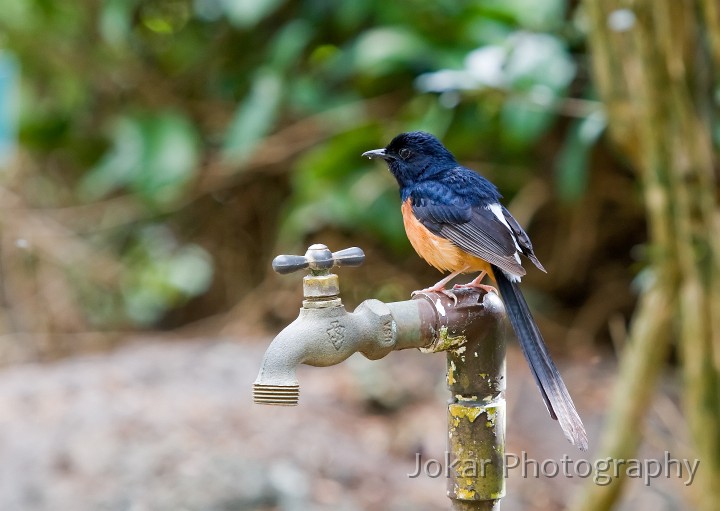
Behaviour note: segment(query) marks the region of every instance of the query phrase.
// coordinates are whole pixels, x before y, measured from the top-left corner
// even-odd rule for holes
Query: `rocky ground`
[[[139,339],[111,353],[76,357],[46,364],[16,366],[0,371],[0,511],[208,511],[435,510],[448,509],[444,477],[407,477],[414,470],[416,453],[442,460],[447,436],[445,421],[444,361],[442,355],[423,355],[416,351],[394,353],[382,361],[370,362],[356,356],[338,367],[300,369],[301,403],[297,408],[253,406],[250,391],[268,340],[166,341]],[[509,352],[508,452],[541,460],[559,460],[566,452],[573,460],[592,459],[606,402],[614,365],[594,354],[572,364],[560,364],[591,434],[591,453],[581,453],[566,443],[557,425],[548,418],[520,355],[514,348]],[[511,471],[503,510],[561,510],[582,481],[577,477],[523,477],[518,469]],[[657,479],[649,487],[636,480],[631,484],[621,509],[684,509],[684,486],[677,481]]]

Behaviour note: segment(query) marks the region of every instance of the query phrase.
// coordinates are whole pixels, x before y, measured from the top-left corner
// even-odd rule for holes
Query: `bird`
[[[546,271],[536,256],[529,236],[500,201],[502,197],[495,185],[477,172],[459,164],[453,154],[432,134],[421,131],[400,133],[384,148],[363,152],[362,157],[384,160],[400,187],[401,211],[406,234],[415,251],[428,263],[448,275],[433,286],[417,292],[439,292],[455,296],[444,287],[450,280],[463,273],[480,272],[470,283],[456,287],[478,288],[498,294],[495,288],[481,283],[486,274],[497,284],[509,319],[551,418],[557,420],[567,439],[581,450],[588,449],[587,433],[567,388],[547,349],[545,342],[519,286],[521,279],[526,273],[520,256],[527,258],[541,271]]]

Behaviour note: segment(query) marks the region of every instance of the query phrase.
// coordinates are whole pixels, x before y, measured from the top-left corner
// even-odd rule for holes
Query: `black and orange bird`
[[[399,185],[402,203],[401,210],[407,236],[417,253],[438,270],[451,273],[433,286],[422,291],[435,291],[455,296],[444,288],[451,279],[462,273],[480,272],[476,279],[463,286],[480,288],[495,293],[495,288],[480,283],[486,274],[496,282],[510,321],[551,417],[557,420],[569,442],[586,451],[588,444],[586,432],[568,391],[551,357],[519,287],[520,279],[527,273],[521,264],[521,255],[528,258],[539,270],[546,271],[535,255],[529,237],[511,214],[500,202],[501,196],[496,186],[476,172],[459,164],[451,152],[432,134],[417,131],[399,134],[385,148],[364,152],[364,157],[384,159]]]

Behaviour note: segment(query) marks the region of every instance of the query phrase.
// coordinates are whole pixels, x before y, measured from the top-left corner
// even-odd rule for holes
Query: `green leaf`
[[[273,12],[282,5],[283,0],[221,0],[224,11],[230,23],[239,28],[249,28],[254,26]]]
[[[132,184],[134,189],[140,194],[152,202],[166,203],[171,202],[178,198],[194,174],[199,161],[199,136],[195,128],[186,117],[176,114],[162,114],[151,118],[144,128],[146,135],[143,167]]]
[[[575,75],[576,66],[564,44],[558,39],[552,35],[520,32],[511,38],[512,47],[504,67],[507,84],[515,91],[529,91],[542,86],[555,95],[561,94],[570,83]]]
[[[567,0],[483,0],[480,4],[482,10],[488,15],[510,19],[524,27],[535,30],[550,30],[562,24],[564,19],[564,14],[567,8]]]
[[[112,147],[99,162],[84,178],[80,186],[80,196],[86,200],[95,200],[121,188],[128,188],[151,203],[166,203],[177,199],[193,175],[199,160],[199,137],[197,131],[187,118],[179,113],[163,113],[124,117],[116,121],[112,131]]]
[[[194,244],[180,245],[170,230],[165,225],[155,224],[143,228],[123,258],[126,269],[121,284],[122,295],[127,315],[137,324],[150,325],[159,320],[166,311],[184,303],[189,299],[202,293],[210,286],[213,274],[212,258],[204,249]]]
[[[191,244],[184,247],[173,256],[169,263],[168,276],[168,284],[187,296],[195,296],[200,294],[207,290],[212,280],[213,271],[212,260],[209,254],[199,246]]]
[[[131,31],[133,22],[132,18],[137,2],[133,0],[105,0],[100,11],[99,27],[100,33],[105,41],[114,46],[120,46],[126,43],[127,38]]]
[[[359,36],[353,49],[355,67],[357,72],[373,76],[379,76],[396,70],[398,64],[406,64],[411,61],[427,55],[429,49],[425,41],[416,33],[405,27],[398,26],[377,28],[369,30]]]
[[[283,82],[280,74],[273,70],[265,68],[259,70],[254,77],[250,92],[238,107],[229,127],[223,149],[225,158],[238,161],[242,161],[248,158],[259,141],[271,130],[277,118],[283,91]]]
[[[97,200],[118,189],[130,184],[137,176],[141,169],[145,147],[141,124],[137,119],[125,117],[117,120],[111,131],[112,147],[102,158],[98,164],[85,176],[80,185],[80,195],[85,201]]]
[[[304,20],[294,20],[285,25],[277,34],[272,41],[272,46],[270,52],[270,66],[279,72],[287,70],[291,66],[296,63],[299,57],[309,42],[313,34],[312,28],[308,22]]]

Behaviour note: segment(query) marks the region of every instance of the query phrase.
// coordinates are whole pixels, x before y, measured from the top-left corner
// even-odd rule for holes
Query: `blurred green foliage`
[[[99,199],[122,187],[151,203],[164,203],[176,201],[182,194],[197,167],[199,158],[199,137],[194,127],[184,115],[159,112],[140,116],[118,118],[110,133],[112,146],[103,156],[98,163],[85,174],[79,184],[79,195],[82,200],[89,201]]]
[[[207,290],[213,275],[212,246],[206,251],[186,241],[164,221],[179,207],[207,192],[201,186],[214,167],[230,180],[253,172],[256,153],[285,127],[313,120],[322,133],[307,129],[308,149],[289,165],[291,195],[283,206],[283,218],[277,235],[281,245],[300,247],[306,236],[324,228],[357,229],[399,252],[408,250],[397,209],[397,191],[391,178],[358,157],[362,151],[384,145],[398,131],[423,128],[443,138],[459,157],[519,168],[520,172],[491,175],[506,195],[515,193],[533,170],[535,146],[571,107],[565,103],[568,96],[592,97],[581,70],[583,35],[566,0],[404,1],[339,2],[328,0],[86,0],[68,3],[43,0],[6,0],[0,20],[0,49],[19,60],[22,77],[19,144],[32,165],[32,184],[22,191],[30,206],[57,207],[96,203],[119,197],[133,197],[146,214],[93,235],[93,242],[111,248],[123,265],[123,276],[116,292],[123,311],[101,310],[110,324],[122,317],[139,325],[153,324],[168,310]],[[563,198],[576,201],[584,192],[590,149],[605,125],[599,113],[580,109],[556,160],[557,189]]]
[[[206,291],[212,278],[212,266],[209,254],[201,247],[191,244],[180,245],[168,229],[161,225],[151,225],[142,229],[136,242],[128,249],[127,256],[130,270],[121,284],[121,288],[128,314],[132,320],[141,325],[151,324],[163,313],[168,304],[178,304],[190,297]]]

